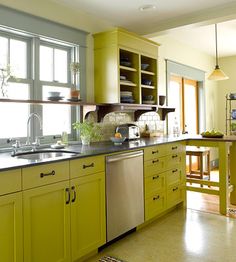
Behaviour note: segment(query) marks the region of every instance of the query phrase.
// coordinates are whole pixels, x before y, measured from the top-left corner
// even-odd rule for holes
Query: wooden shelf
[[[120,65],[120,69],[134,72],[137,72],[137,69],[130,67],[128,67]]]
[[[123,111],[128,112],[134,112],[135,121],[137,121],[142,114],[150,111],[157,112],[160,116],[160,120],[165,120],[166,114],[170,112],[174,112],[176,108],[162,107],[157,106],[159,105],[137,104],[122,103],[112,104],[106,104],[88,103],[80,101],[79,102],[63,101],[35,100],[30,100],[10,99],[6,99],[0,98],[0,102],[11,103],[18,103],[41,104],[48,104],[65,105],[80,106],[81,108],[81,115],[82,119],[85,119],[89,113],[93,111],[97,111],[98,115],[98,120],[99,122],[103,119],[106,114],[113,112]]]
[[[143,74],[155,76],[155,73],[150,71],[141,70],[142,75]]]
[[[141,85],[142,88],[149,89],[153,89],[153,90],[157,88],[155,86],[147,85]]]
[[[134,83],[130,82],[120,81],[120,85],[129,86],[135,87],[138,86]]]

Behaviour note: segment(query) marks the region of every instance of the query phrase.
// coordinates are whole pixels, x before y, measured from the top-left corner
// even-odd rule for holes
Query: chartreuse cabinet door
[[[23,240],[22,225],[23,222],[22,217],[22,193],[21,192],[17,193],[14,193],[3,196],[0,196],[0,262],[23,262],[23,249],[22,244]]]
[[[23,191],[23,195],[24,207],[23,206],[24,220],[24,262],[70,262],[70,210],[69,187],[69,182],[67,181],[57,183]]]
[[[71,180],[71,186],[72,190],[71,195],[71,228],[72,250],[72,261],[74,261],[92,251],[93,251],[106,242],[105,223],[105,172],[100,172],[98,173],[89,175],[77,178]]]

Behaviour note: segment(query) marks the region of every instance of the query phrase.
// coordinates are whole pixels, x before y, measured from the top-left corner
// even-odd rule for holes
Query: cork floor
[[[118,258],[127,262],[167,262],[171,261],[180,262],[193,262],[197,261],[212,262],[236,262],[236,253],[234,249],[236,245],[236,219],[216,214],[203,212],[190,209],[186,209],[179,208],[142,229],[131,234],[111,245],[103,250],[97,255],[86,261],[89,262],[97,262],[102,256],[109,255]]]

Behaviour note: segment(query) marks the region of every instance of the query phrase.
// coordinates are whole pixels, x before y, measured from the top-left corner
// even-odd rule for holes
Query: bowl
[[[110,139],[114,144],[115,145],[120,145],[125,141],[126,137],[116,138],[118,137],[110,137]]]
[[[48,93],[49,97],[60,97],[60,93],[62,92],[55,91],[51,91],[49,92]]]
[[[142,96],[142,99],[146,101],[150,101],[153,100],[153,95],[148,95],[146,96]]]
[[[142,63],[141,66],[141,70],[146,70],[149,66],[149,64]]]
[[[142,79],[142,84],[145,85],[149,85],[149,87],[152,83],[152,81],[148,79]]]

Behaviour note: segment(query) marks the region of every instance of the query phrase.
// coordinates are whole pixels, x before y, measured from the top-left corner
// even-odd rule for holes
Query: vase
[[[90,145],[90,137],[86,136],[81,136],[81,139],[82,145]]]

